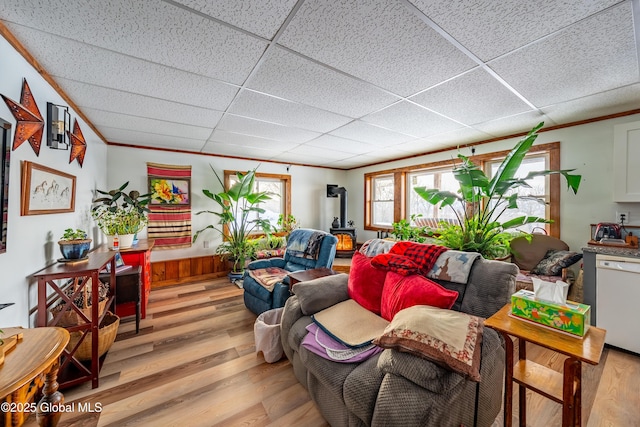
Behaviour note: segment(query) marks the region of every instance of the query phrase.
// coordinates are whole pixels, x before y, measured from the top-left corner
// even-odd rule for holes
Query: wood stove
[[[338,241],[336,251],[336,257],[341,258],[348,258],[352,257],[356,249],[356,237],[357,239],[356,229],[352,227],[346,227],[347,207],[347,190],[343,187],[339,187],[336,185],[327,185],[327,197],[340,197],[340,210],[339,227],[331,227],[329,231],[333,235],[337,237]]]

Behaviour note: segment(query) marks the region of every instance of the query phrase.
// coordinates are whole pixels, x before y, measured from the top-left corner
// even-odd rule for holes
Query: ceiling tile
[[[305,145],[317,147],[327,150],[336,150],[349,153],[358,154],[364,154],[369,152],[376,148],[374,145],[343,138],[341,138],[328,134],[326,134],[306,143]]]
[[[198,152],[205,143],[206,140],[183,138],[167,135],[161,135],[153,133],[141,132],[115,128],[102,127],[100,130],[108,141],[113,142],[158,148],[165,148]]]
[[[97,7],[85,1],[51,0],[5,0],[0,3],[0,16],[3,20],[35,28],[42,28],[54,34],[169,66],[238,84],[245,80],[266,47],[265,42],[165,2],[152,1],[105,0]],[[29,50],[29,44],[27,39],[24,43]]]
[[[225,114],[219,123],[216,129],[263,138],[288,142],[303,143],[315,138],[321,134],[317,132],[279,125],[272,123],[251,119],[230,114]]]
[[[280,156],[282,152],[277,150],[254,148],[248,153],[247,147],[238,145],[229,144],[213,141],[208,141],[202,150],[202,152],[211,154],[220,155],[234,156],[242,158],[264,160],[268,160],[274,157]]]
[[[278,155],[277,158],[278,161],[296,163],[307,165],[323,165],[330,164],[338,159],[317,155],[315,155],[312,157],[304,152],[285,152]]]
[[[633,20],[629,1],[600,14],[580,22],[536,43],[523,48],[489,63],[494,70],[518,91],[537,106],[541,107],[630,84],[638,81],[638,60],[635,45]]]
[[[298,146],[288,151],[289,153],[296,154],[305,154],[310,157],[314,157],[317,156],[326,159],[337,160],[352,157],[353,153],[343,151],[334,149],[328,149],[311,145],[307,143]]]
[[[581,120],[585,117],[598,117],[638,109],[640,106],[639,102],[640,98],[640,84],[636,84],[623,87],[577,99],[572,101],[546,107],[541,110],[550,118],[558,123],[564,123]]]
[[[413,14],[400,2],[391,2],[384,0],[308,0],[302,5],[278,42],[295,51],[403,96],[408,96],[458,74],[473,67],[475,63]]]
[[[486,121],[498,117],[511,115],[530,110],[529,106],[483,69],[477,67],[476,69],[455,78],[411,98],[409,99],[428,108],[462,123],[470,125]]]
[[[122,114],[85,107],[83,111],[94,125],[101,129],[104,127],[113,128],[120,128],[126,130],[186,138],[190,139],[207,140],[211,135],[214,128],[187,125],[180,123],[158,120]]]
[[[153,63],[109,50],[77,42],[24,27],[11,24],[7,25],[19,40],[29,40],[29,52],[38,57],[41,64],[53,77],[61,77],[77,81],[167,100],[224,111],[238,91],[238,87],[206,77]],[[52,43],[56,46],[55,55],[49,55]]]
[[[269,96],[248,90],[244,90],[238,96],[228,111],[231,113],[256,119],[318,132],[327,132],[332,130],[351,121],[350,118],[289,101]]]
[[[369,84],[345,75],[313,62],[280,48],[275,48],[270,51],[269,55],[254,75],[247,81],[247,87],[276,96],[355,118],[360,117],[396,102],[399,98]]]
[[[387,146],[402,143],[414,138],[414,137],[392,131],[360,121],[355,121],[346,125],[331,132],[332,135],[377,145]]]
[[[292,149],[299,145],[298,143],[278,141],[270,139],[224,131],[220,130],[216,130],[210,139],[211,141],[242,146],[250,148],[259,148],[280,151],[284,151]],[[250,154],[249,150],[246,154]]]
[[[485,1],[479,0],[459,2],[447,0],[409,0],[449,34],[481,59],[487,61],[540,38],[584,18],[607,8],[619,2],[619,0],[602,0],[594,1],[572,0],[545,0],[529,1],[515,0]]]
[[[418,137],[423,137],[440,133],[462,127],[462,125],[427,110],[409,102],[403,101],[381,111],[369,115],[362,118],[362,120],[388,129]]]
[[[246,0],[224,1],[196,0],[173,0],[179,3],[210,16],[268,39],[272,38],[280,27],[288,15],[295,4],[297,0]]]
[[[541,122],[545,122],[545,127],[553,126],[556,123],[548,117],[535,111],[528,112],[508,117],[501,118],[476,125],[474,128],[479,131],[484,132],[494,137],[501,137],[523,132],[527,132]]]
[[[82,109],[87,107],[101,110],[159,120],[213,128],[223,114],[218,111],[185,105],[163,100],[80,83],[65,79],[57,79],[60,85],[66,93],[73,93],[73,101]]]
[[[493,136],[472,128],[464,127],[452,131],[443,133],[425,138],[421,138],[398,145],[397,148],[415,154],[421,154],[449,147],[454,149],[457,145],[461,145],[484,140],[489,139]]]

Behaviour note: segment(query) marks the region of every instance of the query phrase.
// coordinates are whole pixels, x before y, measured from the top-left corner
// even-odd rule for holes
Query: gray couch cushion
[[[347,286],[348,278],[347,274],[342,273],[335,275],[327,276],[304,282],[297,283],[293,286],[292,291],[298,298],[301,310],[304,315],[310,315],[343,301],[349,299]]]
[[[515,284],[518,271],[518,267],[514,264],[498,261],[479,259],[475,262],[466,287],[464,298],[461,307],[461,311],[484,318],[488,318],[510,301],[510,297],[515,291]]]
[[[371,421],[380,385],[384,377],[384,373],[377,368],[379,354],[378,354],[361,363],[347,377],[344,383],[344,402],[348,409],[366,425],[371,425]]]

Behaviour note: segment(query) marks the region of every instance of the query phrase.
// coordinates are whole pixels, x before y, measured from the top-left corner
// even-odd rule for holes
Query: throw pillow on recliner
[[[583,255],[572,251],[556,250],[548,250],[543,258],[531,271],[532,274],[551,276],[560,276],[562,273],[562,269],[571,266],[580,260]]]
[[[381,316],[386,320],[391,321],[396,313],[406,308],[417,305],[426,305],[441,308],[450,309],[458,298],[458,292],[444,288],[443,286],[420,275],[403,276],[392,272],[388,272],[385,281],[382,295],[381,306]]]
[[[368,310],[376,314],[380,314],[381,301],[384,283],[387,271],[374,267],[368,257],[360,252],[356,251],[352,258],[348,281],[348,289],[349,297]]]

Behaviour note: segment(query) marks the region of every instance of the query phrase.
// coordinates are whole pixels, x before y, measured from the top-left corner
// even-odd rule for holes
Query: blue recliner
[[[271,292],[252,277],[249,271],[271,267],[278,267],[290,272],[313,269],[322,267],[331,268],[336,254],[337,237],[323,231],[308,229],[295,229],[287,238],[287,248],[283,257],[278,257],[253,261],[248,266],[243,278],[244,298],[245,306],[254,313],[258,315],[265,311],[276,308],[283,307],[290,295],[288,277],[275,284]]]

